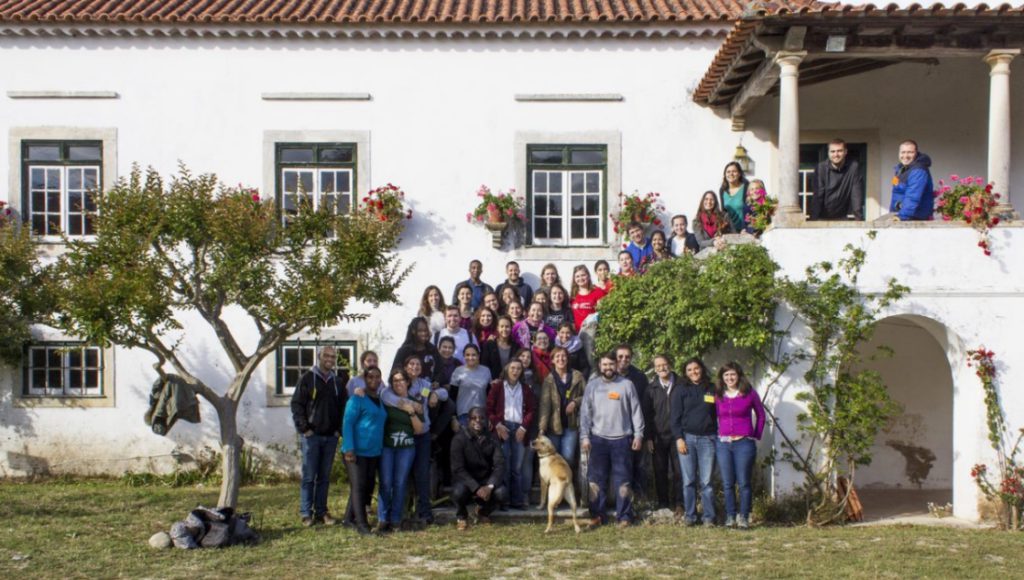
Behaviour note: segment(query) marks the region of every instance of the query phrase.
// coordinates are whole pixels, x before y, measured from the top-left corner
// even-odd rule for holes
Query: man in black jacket
[[[487,428],[487,419],[485,410],[480,407],[474,407],[468,413],[468,428],[462,430],[454,437],[451,447],[451,461],[453,486],[451,496],[457,510],[457,528],[464,531],[468,526],[468,505],[472,500],[478,504],[477,515],[479,523],[488,523],[490,514],[499,505],[508,501],[508,492],[504,484],[505,472],[505,460],[500,443]]]
[[[645,429],[645,438],[649,439],[647,433],[652,432],[654,423],[652,410],[645,402],[647,398],[648,380],[646,375],[632,364],[633,351],[631,346],[623,343],[617,346],[614,351],[616,362],[616,372],[621,376],[629,380],[633,385],[643,410]],[[646,452],[642,449],[633,453],[634,460],[632,484],[633,493],[641,497],[646,496],[647,477]]]
[[[653,454],[655,486],[659,508],[675,508],[676,516],[681,518],[683,514],[683,504],[681,496],[681,481],[680,466],[671,421],[671,395],[678,386],[678,380],[672,369],[672,364],[668,355],[658,355],[653,360],[654,368],[657,378],[647,387],[644,405],[652,416],[653,420],[647,430],[647,442],[648,452]]]
[[[291,408],[294,424],[301,437],[302,465],[302,475],[300,491],[300,513],[303,525],[310,526],[319,521],[331,526],[335,521],[328,512],[327,505],[329,480],[342,428],[342,420],[347,396],[346,385],[349,378],[345,372],[340,378],[335,372],[337,353],[333,346],[325,346],[320,350],[317,365],[303,375],[295,389],[291,401]]]
[[[846,143],[841,139],[834,139],[828,145],[828,159],[817,165],[815,173],[815,190],[810,202],[809,220],[846,220],[848,215],[852,214],[855,220],[863,221],[863,181],[858,162],[849,158]]]

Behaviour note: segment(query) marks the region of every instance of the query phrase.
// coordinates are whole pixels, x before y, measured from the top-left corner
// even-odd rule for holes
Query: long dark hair
[[[737,170],[739,174],[741,184],[746,185],[748,182],[743,170],[739,163],[735,161],[730,161],[723,169],[722,185],[720,187],[719,193],[729,192],[729,184],[725,174],[731,166],[734,166]]]
[[[686,375],[686,368],[691,364],[695,363],[699,365],[701,372],[701,379],[697,384],[704,387],[706,389],[711,386],[711,379],[710,374],[704,362],[698,357],[692,357],[686,361],[682,366],[682,371],[683,379],[690,383],[690,378]]]
[[[718,372],[718,384],[716,392],[719,397],[724,396],[725,388],[723,376],[727,371],[735,371],[738,376],[738,385],[740,393],[745,396],[752,391],[752,385],[746,377],[740,365],[736,362],[732,361],[722,365]]]
[[[710,223],[714,224],[717,232],[728,233],[731,231],[731,223],[722,211],[720,205],[718,197],[713,190],[708,190],[701,196],[698,209],[693,224],[692,228],[695,232],[699,227],[702,228],[704,220],[702,216],[708,216]],[[714,201],[714,207],[710,212],[704,209],[704,201],[709,197]]]
[[[407,328],[407,333],[403,345],[422,346],[417,342],[416,335],[417,327],[421,324],[426,325],[429,335],[429,324],[426,318],[418,316],[411,320]],[[430,344],[429,337],[426,344]]]

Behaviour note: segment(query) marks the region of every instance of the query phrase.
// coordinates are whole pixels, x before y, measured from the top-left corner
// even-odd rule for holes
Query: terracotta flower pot
[[[487,212],[488,218],[488,222],[494,224],[503,223],[504,221],[502,213],[500,209],[496,208],[492,209],[488,208]]]

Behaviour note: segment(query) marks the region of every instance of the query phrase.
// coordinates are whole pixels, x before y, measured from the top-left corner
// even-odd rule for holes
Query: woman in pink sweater
[[[721,367],[718,374],[719,380],[715,398],[718,421],[718,439],[716,445],[716,454],[724,489],[726,514],[725,527],[748,528],[752,501],[751,479],[757,450],[755,441],[760,440],[765,422],[765,413],[760,396],[752,387],[739,364],[730,361]],[[739,491],[739,510],[736,504],[736,486]]]

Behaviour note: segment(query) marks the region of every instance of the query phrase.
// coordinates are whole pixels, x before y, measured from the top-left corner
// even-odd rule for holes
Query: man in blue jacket
[[[919,152],[917,144],[914,140],[905,140],[899,146],[899,164],[894,167],[895,174],[892,180],[893,185],[890,212],[896,214],[896,221],[928,220],[932,218],[934,211],[934,187],[930,172],[931,160],[929,156]]]

